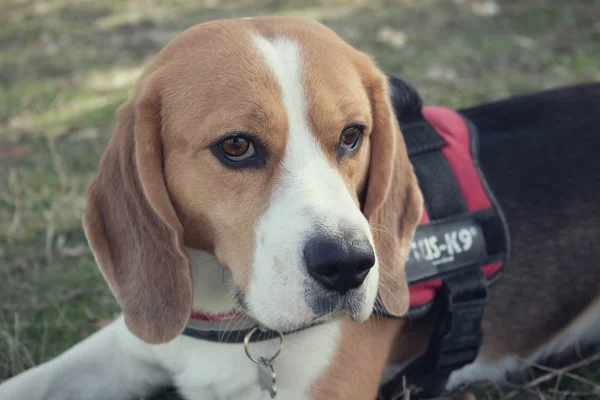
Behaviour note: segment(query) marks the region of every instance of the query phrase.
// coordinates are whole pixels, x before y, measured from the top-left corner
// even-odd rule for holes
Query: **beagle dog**
[[[296,17],[264,17],[214,21],[197,25],[178,35],[154,58],[141,75],[131,99],[120,108],[116,128],[89,189],[83,225],[98,266],[123,310],[121,317],[56,358],[0,384],[0,400],[116,400],[147,396],[165,386],[175,386],[184,399],[269,399],[259,384],[259,367],[249,360],[242,345],[198,340],[182,334],[193,312],[215,317],[242,313],[268,329],[288,333],[319,321],[324,323],[286,335],[284,346],[275,361],[278,399],[374,399],[387,365],[412,359],[423,352],[431,323],[411,325],[400,319],[380,318],[371,314],[377,301],[396,317],[407,313],[409,294],[403,266],[422,212],[422,198],[391,103],[387,79],[370,57],[356,50],[320,23]],[[501,344],[485,340],[481,359],[451,379],[451,387],[473,378],[492,377],[511,362],[510,354],[527,355],[561,332],[598,321],[598,302],[589,301],[571,319],[555,324],[543,340],[512,349],[507,327],[490,336]],[[264,358],[280,348],[278,339],[253,343],[252,352]],[[498,300],[486,323],[494,325],[503,303]],[[587,284],[585,293],[593,293],[592,284]]]

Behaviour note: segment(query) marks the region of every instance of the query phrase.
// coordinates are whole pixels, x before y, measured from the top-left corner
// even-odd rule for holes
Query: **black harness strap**
[[[431,151],[442,149],[446,144],[446,142],[429,123],[422,119],[414,123],[402,124],[402,135],[404,139],[409,157],[411,157]]]
[[[465,212],[467,209],[457,181],[446,158],[441,151],[446,142],[425,119],[401,126],[409,157],[413,165],[425,202],[425,206],[432,220],[440,219]]]
[[[419,181],[420,186],[425,202],[425,206],[431,219],[435,220],[462,213],[467,211],[467,209],[458,184],[445,156],[439,151],[425,153],[411,157],[416,175]]]

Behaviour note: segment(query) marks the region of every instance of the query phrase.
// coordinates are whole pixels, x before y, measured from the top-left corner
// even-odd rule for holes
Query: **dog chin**
[[[300,307],[304,311],[291,313],[282,313],[274,312],[263,318],[259,317],[250,310],[246,312],[255,319],[264,327],[273,330],[285,332],[292,331],[315,324],[332,322],[345,317],[349,317],[358,322],[364,322],[371,316],[373,307],[369,307],[363,303],[359,309],[358,304],[354,303],[354,306],[339,306],[332,309],[328,312],[322,312],[316,313],[312,310],[306,307]]]
[[[364,322],[369,319],[372,314],[373,308],[374,307],[367,307],[358,313],[356,313],[349,316],[354,320],[358,322]]]
[[[259,318],[253,317],[264,327],[273,330],[285,332],[293,331],[311,325],[317,321],[319,317],[313,314],[309,317],[305,315],[298,315],[294,316],[280,314],[282,315],[271,315],[270,318]]]
[[[366,321],[371,315],[375,300],[371,292],[364,287],[353,290],[345,295],[334,294],[315,287],[306,290],[302,299],[293,300],[289,297],[281,296],[275,307],[270,307],[274,302],[266,302],[261,299],[252,303],[251,298],[238,295],[238,299],[242,298],[243,307],[246,313],[266,328],[283,332],[296,330],[317,323],[327,322],[345,317],[349,317],[358,322]]]
[[[354,289],[343,295],[336,293],[327,292],[319,288],[311,287],[306,293],[306,302],[315,314],[319,316],[323,316],[334,312],[339,311],[350,316],[356,316],[356,318],[360,318],[366,314],[370,314],[373,307],[374,299],[370,295],[370,291],[364,286],[360,288]]]

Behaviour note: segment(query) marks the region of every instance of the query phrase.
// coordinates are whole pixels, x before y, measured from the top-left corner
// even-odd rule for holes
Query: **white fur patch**
[[[190,259],[194,291],[193,309],[196,311],[208,311],[213,314],[224,313],[232,310],[236,306],[235,297],[235,289],[230,271],[219,265],[214,255],[206,252],[190,248],[187,248]]]
[[[600,301],[596,301],[588,310],[577,318],[571,325],[552,340],[540,348],[523,362],[513,355],[509,355],[497,361],[491,362],[479,359],[473,363],[466,366],[451,375],[446,388],[451,390],[465,383],[480,381],[504,381],[509,373],[523,370],[551,355],[557,355],[575,349],[579,346],[600,341]]]
[[[144,397],[169,384],[175,384],[186,400],[207,400],[230,399],[263,400],[270,398],[266,392],[262,392],[258,383],[258,368],[245,354],[243,344],[223,344],[180,336],[168,343],[159,345],[150,345],[135,337],[124,324],[124,319],[120,318],[54,359],[16,376],[0,384],[0,400],[89,400],[98,399],[117,400]],[[339,323],[335,322],[310,329],[287,337],[285,346],[274,362],[277,375],[278,399],[303,400],[309,398],[312,383],[319,377],[333,355],[340,329]],[[259,356],[268,356],[277,350],[278,340],[271,340],[251,345],[253,353]]]
[[[372,237],[366,220],[352,198],[338,170],[331,165],[311,131],[308,123],[301,50],[297,42],[283,37],[272,39],[253,37],[254,44],[279,84],[284,109],[287,115],[289,129],[280,182],[274,189],[267,212],[257,221],[255,233],[256,243],[253,273],[247,300],[250,309],[256,318],[268,327],[284,330],[310,321],[316,316],[306,302],[307,286],[318,285],[307,274],[303,259],[303,247],[318,226],[320,231],[334,236],[340,234],[343,226],[363,235],[373,244]],[[357,318],[365,319],[370,315],[377,291],[378,269],[376,263],[363,284],[364,304]]]

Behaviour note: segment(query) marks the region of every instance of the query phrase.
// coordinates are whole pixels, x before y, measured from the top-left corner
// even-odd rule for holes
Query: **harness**
[[[444,107],[423,107],[416,91],[399,79],[391,77],[392,89],[402,85],[404,93],[412,91],[412,101],[399,103],[393,99],[410,160],[415,170],[424,199],[425,207],[422,219],[416,232],[405,268],[410,288],[410,311],[406,317],[413,321],[435,312],[435,326],[425,353],[381,386],[380,397],[390,400],[407,384],[411,391],[411,398],[433,398],[441,394],[452,372],[474,361],[477,356],[482,338],[481,323],[488,296],[488,287],[498,279],[509,257],[510,244],[507,224],[478,164],[478,134],[475,126],[459,113]],[[182,334],[200,339],[228,343],[256,342],[281,337],[281,332],[256,329],[256,321],[243,316],[221,316],[212,320],[203,315],[193,316]],[[229,318],[235,318],[236,330],[223,330]],[[375,308],[379,315],[395,318],[380,307],[381,301]],[[320,323],[316,323],[298,330],[307,329]]]
[[[381,387],[380,394],[383,399],[393,398],[406,386],[410,389],[411,398],[433,398],[441,395],[452,372],[476,360],[482,338],[481,322],[488,297],[488,288],[499,278],[509,258],[510,241],[508,227],[502,212],[487,183],[478,163],[478,133],[476,127],[462,115],[446,107],[422,107],[415,91],[418,101],[408,113],[396,104],[396,111],[408,152],[424,198],[425,210],[416,232],[405,268],[410,289],[410,309],[408,316],[412,321],[434,312],[435,324],[426,352]],[[395,78],[390,78],[392,85],[408,85]],[[388,315],[383,309],[378,312]]]

